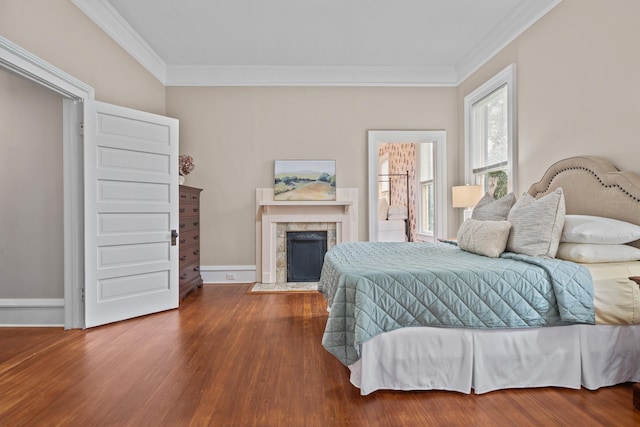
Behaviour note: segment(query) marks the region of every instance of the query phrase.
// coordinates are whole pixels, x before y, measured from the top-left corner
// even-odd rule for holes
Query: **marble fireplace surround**
[[[357,206],[358,192],[357,188],[336,188],[336,201],[273,201],[273,188],[257,188],[256,193],[256,267],[257,279],[264,283],[278,283],[278,227],[281,231],[289,229],[306,229],[310,231],[335,230],[335,243],[357,241],[358,226],[357,221]],[[279,268],[282,269],[282,261]],[[279,279],[282,280],[282,272]]]

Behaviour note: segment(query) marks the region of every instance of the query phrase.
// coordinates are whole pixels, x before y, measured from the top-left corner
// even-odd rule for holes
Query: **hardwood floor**
[[[0,426],[378,426],[608,426],[640,426],[640,411],[633,407],[631,383],[592,391],[548,388],[491,392],[483,395],[466,395],[450,392],[377,392],[364,397],[348,381],[348,370],[320,346],[327,314],[320,294],[246,294],[251,285],[209,285],[187,297],[179,309],[83,331],[36,328],[0,328]]]

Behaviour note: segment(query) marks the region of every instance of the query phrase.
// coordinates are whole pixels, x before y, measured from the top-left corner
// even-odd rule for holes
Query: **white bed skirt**
[[[455,329],[424,327],[404,328],[376,336],[361,347],[361,359],[350,367],[351,372],[350,381],[366,395],[380,389],[397,390],[445,390],[479,394],[501,389],[554,386],[577,389],[581,388],[594,389],[630,381],[640,381],[640,325],[611,326],[607,325],[574,325],[559,327],[497,330]]]

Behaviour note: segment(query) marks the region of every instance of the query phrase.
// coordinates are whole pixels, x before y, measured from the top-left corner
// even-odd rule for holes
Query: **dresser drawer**
[[[180,219],[179,228],[179,232],[182,233],[188,231],[195,230],[199,229],[199,216],[196,216],[192,217],[181,217]]]
[[[179,215],[181,218],[184,217],[195,217],[199,216],[199,212],[200,210],[199,205],[195,205],[181,204],[179,208]]]
[[[179,283],[187,283],[200,276],[200,265],[192,264],[180,270],[179,275]]]
[[[183,247],[187,247],[195,244],[199,244],[200,235],[199,229],[189,231],[181,232],[180,231],[178,239],[180,249],[181,251]]]
[[[180,196],[180,204],[186,203],[199,204],[199,196],[200,198],[199,192],[196,192],[182,191],[179,196]]]
[[[180,270],[181,270],[192,264],[199,264],[199,258],[200,250],[198,246],[193,246],[189,247],[185,247],[180,249],[179,262],[179,266]]]

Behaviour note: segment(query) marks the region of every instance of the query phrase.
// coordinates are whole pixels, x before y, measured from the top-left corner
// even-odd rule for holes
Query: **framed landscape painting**
[[[289,201],[336,201],[336,165],[335,160],[276,160],[274,174],[274,200]]]

